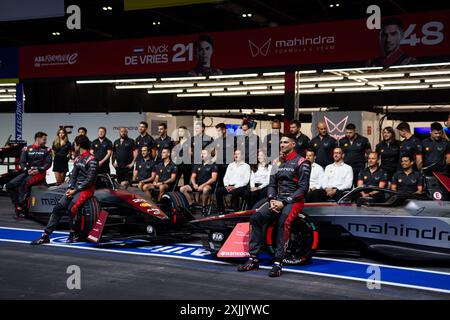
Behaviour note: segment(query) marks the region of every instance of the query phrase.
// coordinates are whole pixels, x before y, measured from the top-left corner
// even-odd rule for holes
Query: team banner
[[[23,103],[24,102],[23,95],[23,84],[19,83],[17,84],[16,85],[16,102],[15,123],[15,136],[16,140],[22,140],[22,124],[24,108]]]
[[[152,74],[173,73],[191,75],[216,75],[224,73],[231,69],[256,69],[260,68],[353,62],[355,66],[380,66],[387,67],[391,65],[416,63],[431,57],[450,57],[450,11],[409,14],[386,18],[380,30],[367,28],[365,19],[270,28],[166,37],[57,45],[29,46],[20,48],[20,78],[55,77],[71,77],[120,75],[145,73]]]

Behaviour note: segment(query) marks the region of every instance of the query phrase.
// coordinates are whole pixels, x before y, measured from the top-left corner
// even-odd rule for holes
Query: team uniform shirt
[[[161,152],[163,148],[169,148],[171,151],[174,145],[174,144],[173,140],[168,136],[167,136],[163,139],[160,137],[158,137],[155,141],[155,146],[157,149],[157,157],[159,160],[161,156]]]
[[[162,182],[166,181],[170,179],[172,174],[177,174],[177,166],[171,161],[166,165],[165,166],[164,161],[161,161],[161,162],[157,164],[154,170],[159,178],[158,181]]]
[[[375,150],[380,156],[381,161],[380,168],[391,174],[395,173],[398,169],[400,150],[400,146],[398,141],[390,142],[384,142],[378,143]]]
[[[113,150],[113,143],[109,139],[105,137],[102,142],[98,138],[91,143],[91,148],[93,152],[95,158],[98,162],[102,160],[107,155],[107,151],[109,150]],[[104,164],[103,166],[109,165],[109,158]]]
[[[357,170],[365,167],[366,159],[366,153],[371,150],[371,146],[367,138],[357,134],[356,135],[352,142],[349,138],[345,137],[339,140],[339,145],[342,149],[344,153],[345,157],[344,158],[344,162],[352,167]]]
[[[446,173],[446,158],[450,153],[450,141],[441,138],[441,139],[437,141],[430,138],[428,138],[422,141],[423,149],[423,167],[427,167],[432,165],[436,163],[433,167],[433,171],[437,171],[442,173]]]
[[[358,175],[358,181],[363,181],[363,186],[374,186],[379,187],[380,182],[387,182],[388,180],[387,174],[384,170],[379,167],[373,172],[367,167],[360,171]]]
[[[216,159],[215,163],[220,165],[223,164],[228,164],[233,162],[233,153],[236,148],[237,144],[237,140],[235,136],[226,135],[226,137],[220,137],[215,139],[213,143],[209,145],[209,148],[215,150],[215,155]]]
[[[149,159],[147,160],[141,157],[141,159],[137,159],[135,165],[135,169],[138,173],[137,177],[138,181],[146,180],[147,179],[151,177],[152,171],[154,171],[155,164],[153,160]]]
[[[150,152],[155,145],[155,141],[152,136],[151,136],[147,133],[144,135],[139,135],[135,140],[136,145],[139,150],[140,151],[141,151],[142,147],[147,146]],[[140,154],[140,152],[138,153]]]
[[[325,168],[323,183],[323,188],[335,188],[339,190],[346,190],[351,188],[353,183],[353,168],[343,162],[339,164],[334,163],[329,165]]]
[[[423,149],[422,143],[417,137],[413,136],[412,135],[409,139],[405,139],[400,142],[400,160],[401,162],[401,157],[405,155],[410,155],[414,157],[414,160],[417,155],[422,155]]]
[[[316,162],[323,167],[333,163],[333,156],[332,158],[333,149],[337,146],[337,142],[334,138],[327,134],[322,140],[319,135],[313,138],[310,142],[310,149],[315,151],[316,157]]]
[[[77,191],[91,190],[93,192],[95,183],[97,176],[98,164],[93,155],[86,151],[75,159],[69,182],[69,188],[73,188]]]
[[[127,138],[122,141],[121,143],[121,139],[117,139],[114,143],[113,151],[115,159],[117,163],[118,168],[123,169],[124,169],[128,166],[127,165],[131,164],[134,158],[134,150],[136,150],[136,146],[134,140],[130,139],[131,138]]]
[[[201,151],[204,149],[213,142],[213,138],[207,135],[196,135],[192,137],[191,138],[191,146],[190,146],[192,154],[191,155],[191,164],[197,165],[202,163],[201,155]]]
[[[301,133],[297,136],[296,137],[296,144],[295,149],[296,153],[302,156],[303,157],[305,157],[306,153],[306,152],[310,146],[310,138],[304,134],[302,133]]]
[[[261,166],[259,164],[256,172],[252,171],[254,170],[251,171],[250,182],[250,187],[252,188],[256,187],[260,189],[267,187],[270,181],[270,176],[272,168],[272,165],[265,166]]]
[[[218,171],[217,165],[210,163],[205,163],[201,165],[194,165],[193,169],[192,174],[196,173],[196,184],[201,185],[205,183],[212,178],[212,173],[217,173]]]
[[[313,189],[321,189],[323,186],[324,173],[324,169],[318,164],[314,162],[311,166],[310,184],[310,188]]]
[[[20,159],[20,164],[21,168],[25,171],[32,169],[37,169],[41,173],[45,173],[51,167],[52,163],[52,159],[51,148],[46,147],[42,147],[34,144],[23,148]]]
[[[408,175],[402,171],[397,171],[394,175],[392,181],[392,185],[396,185],[397,187],[397,191],[400,192],[409,193],[413,193],[417,192],[417,190],[418,186],[422,186],[423,180],[421,173],[417,171],[414,171]]]
[[[237,188],[246,186],[249,182],[250,178],[250,171],[251,171],[250,167],[247,163],[243,162],[233,162],[228,165],[223,181],[225,186],[233,186]]]

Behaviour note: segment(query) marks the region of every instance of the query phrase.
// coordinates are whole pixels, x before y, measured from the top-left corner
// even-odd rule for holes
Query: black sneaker
[[[32,245],[40,245],[45,244],[50,242],[49,235],[45,233],[41,236],[41,237],[35,240],[30,243]]]
[[[239,272],[243,272],[248,271],[255,270],[259,269],[259,260],[251,257],[251,258],[248,259],[246,263],[243,264],[238,266],[238,270]]]
[[[76,236],[75,232],[70,232],[68,237],[66,243],[71,243],[78,242],[79,238]]]
[[[270,276],[268,277],[280,277],[282,273],[282,264],[278,262],[275,262],[271,270],[268,275]]]

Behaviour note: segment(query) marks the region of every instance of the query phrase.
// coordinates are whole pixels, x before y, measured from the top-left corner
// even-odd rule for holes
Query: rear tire
[[[78,212],[74,226],[75,231],[80,241],[85,241],[95,224],[99,216],[100,210],[100,206],[98,201],[96,197],[92,197],[86,201],[78,211]]]

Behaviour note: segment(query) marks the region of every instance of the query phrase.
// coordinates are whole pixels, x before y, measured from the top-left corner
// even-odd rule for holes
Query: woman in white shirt
[[[250,190],[247,191],[246,195],[246,199],[248,208],[252,208],[257,202],[267,196],[267,188],[269,184],[270,180],[270,175],[272,167],[263,151],[259,151],[257,159],[259,163],[255,165],[251,165],[250,186]]]

